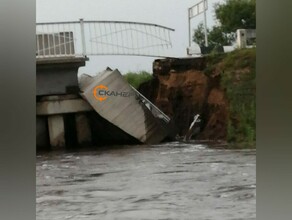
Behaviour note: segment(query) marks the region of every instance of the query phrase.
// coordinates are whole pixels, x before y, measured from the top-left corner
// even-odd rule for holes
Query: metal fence
[[[36,47],[37,49],[36,54],[37,58],[47,57],[70,56],[103,55],[129,55],[163,57],[167,56],[168,50],[172,47],[171,38],[171,32],[175,31],[173,29],[155,24],[136,22],[110,21],[84,21],[81,18],[79,21],[67,22],[37,23],[36,26]]]

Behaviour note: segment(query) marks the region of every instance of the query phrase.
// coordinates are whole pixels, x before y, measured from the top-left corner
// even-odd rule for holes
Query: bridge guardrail
[[[137,90],[132,86],[131,87],[135,92],[137,96],[144,105],[151,111],[154,116],[155,117],[163,120],[164,122],[168,123],[170,122],[170,118],[162,111],[149,100],[144,96]]]
[[[39,23],[36,24],[36,57],[39,58],[66,56],[108,55],[129,55],[163,57],[167,56],[167,50],[172,47],[171,38],[170,34],[174,29],[155,24],[136,22],[112,21],[85,21],[81,18],[80,21]]]

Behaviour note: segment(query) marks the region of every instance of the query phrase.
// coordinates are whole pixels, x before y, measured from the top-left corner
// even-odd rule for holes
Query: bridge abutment
[[[66,130],[66,124],[64,117],[68,114],[73,114],[73,116],[78,113],[93,110],[79,95],[78,76],[77,76],[79,67],[84,66],[87,59],[86,57],[62,56],[60,57],[50,57],[38,58],[36,63],[37,65],[37,71],[36,75],[37,80],[36,84],[37,106],[37,146],[42,149],[57,148],[64,148],[70,140],[65,140],[70,138],[70,134]],[[89,138],[85,138],[80,129],[75,128],[72,130],[79,130],[80,135],[80,144],[84,144],[85,140],[89,142]],[[81,120],[76,118],[75,124],[78,125],[83,122],[82,126],[85,128],[85,119]]]

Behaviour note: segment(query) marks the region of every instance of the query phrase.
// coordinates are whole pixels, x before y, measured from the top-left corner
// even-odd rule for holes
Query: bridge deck
[[[162,121],[155,117],[152,113],[139,98],[136,93],[128,83],[127,83],[118,70],[112,71],[108,70],[94,77],[83,75],[80,79],[80,88],[82,92],[82,95],[99,115],[111,123],[124,131],[141,142],[149,144],[158,143],[164,139],[168,134],[167,129]]]

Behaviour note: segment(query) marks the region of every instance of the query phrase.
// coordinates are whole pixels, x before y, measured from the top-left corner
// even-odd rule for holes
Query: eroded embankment
[[[230,142],[253,142],[255,138],[255,49],[245,49],[226,54],[216,54],[201,58],[167,59],[155,60],[153,66],[153,79],[139,86],[139,90],[167,114],[172,118],[177,126],[179,135],[184,136],[195,114],[200,114],[202,118],[201,127],[201,132],[195,137],[199,139],[218,140],[226,140]]]

